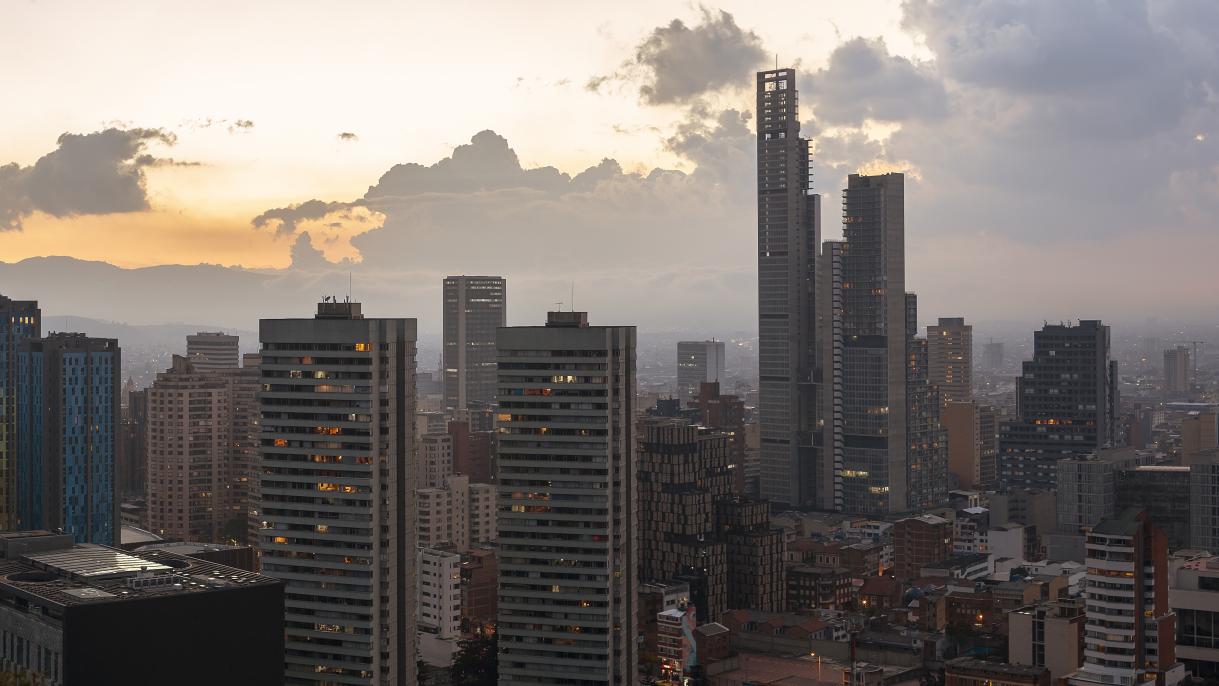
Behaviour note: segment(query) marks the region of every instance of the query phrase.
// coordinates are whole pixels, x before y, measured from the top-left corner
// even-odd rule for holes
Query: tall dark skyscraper
[[[490,405],[496,399],[496,356],[495,339],[497,328],[506,325],[506,282],[502,276],[448,276],[443,283],[443,361],[445,403],[447,407],[456,410],[465,410],[472,404]]]
[[[17,416],[18,525],[22,529],[62,530],[80,543],[118,544],[119,520],[115,473],[121,417],[121,355],[117,340],[92,338],[79,333],[55,333],[45,338],[25,340],[18,349]]]
[[[262,346],[260,529],[258,535],[264,575],[285,580],[285,684],[352,684],[410,686],[416,683],[415,561],[413,475],[416,332],[415,319],[363,317],[360,302],[322,302],[314,318],[260,320],[260,339]]]
[[[1117,423],[1118,397],[1117,362],[1110,359],[1110,328],[1095,320],[1082,320],[1076,325],[1063,324],[1049,325],[1034,333],[1033,359],[1022,363],[1022,374],[1017,380],[1017,419],[1003,424],[1000,430],[999,465],[1000,488],[1006,489],[1055,490],[1056,462],[1063,458],[1083,455],[1112,444]]]
[[[822,462],[823,481],[833,474],[834,488],[822,488],[823,497],[832,497],[834,509],[862,513],[902,512],[943,504],[947,494],[947,446],[940,423],[938,394],[928,382],[927,341],[916,337],[918,331],[916,297],[904,291],[904,175],[896,173],[873,176],[850,174],[843,196],[843,242],[827,242],[822,251],[822,303],[821,333],[827,383],[822,388],[825,454],[833,456],[832,472],[829,459]]]
[[[795,69],[788,68],[757,72],[757,121],[759,328],[760,495],[765,499],[793,506],[817,505],[819,448],[817,418],[816,338],[814,276],[820,241],[820,197],[812,192],[811,155],[807,139],[801,139]]]
[[[17,437],[16,426],[17,352],[22,340],[41,338],[41,314],[37,301],[16,301],[0,295],[0,530],[16,529],[17,515],[17,472],[16,467]]]

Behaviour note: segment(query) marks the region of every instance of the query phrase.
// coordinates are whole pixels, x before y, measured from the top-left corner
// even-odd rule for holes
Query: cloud
[[[947,115],[947,92],[943,83],[930,68],[903,57],[890,54],[883,39],[854,38],[837,47],[831,55],[828,66],[807,76],[800,90],[813,103],[817,119],[824,124],[858,126],[868,120],[899,122],[914,118],[935,119]]]
[[[346,211],[361,204],[359,201],[353,203],[335,202],[327,202],[315,199],[286,207],[270,209],[253,218],[252,223],[255,228],[274,228],[278,235],[290,235],[295,233],[299,223],[309,220],[317,220],[333,213]]]
[[[673,19],[668,25],[657,27],[636,47],[634,56],[612,75],[593,76],[586,84],[587,90],[597,91],[609,81],[639,81],[639,95],[644,102],[651,105],[688,103],[703,95],[731,86],[747,85],[753,71],[767,59],[759,36],[738,26],[730,13],[701,7],[700,22],[692,28],[679,19]]]
[[[174,134],[162,129],[126,129],[110,128],[89,134],[64,133],[57,140],[57,149],[43,156],[30,167],[22,167],[15,163],[0,166],[0,230],[21,229],[23,218],[36,211],[59,217],[87,214],[105,214],[149,210],[144,171],[146,167],[170,164],[191,165],[157,158],[142,152],[151,144],[173,145],[176,141]]]
[[[359,140],[359,136],[352,132],[342,132],[337,135],[337,139],[342,142],[355,142]]]

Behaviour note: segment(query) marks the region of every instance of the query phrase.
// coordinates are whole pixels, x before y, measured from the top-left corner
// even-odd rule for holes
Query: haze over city
[[[418,314],[421,332],[438,333],[439,279],[449,273],[503,273],[513,284],[509,323],[537,322],[539,312],[571,298],[604,321],[630,321],[646,329],[749,331],[756,326],[753,73],[778,61],[798,68],[803,135],[812,140],[815,190],[823,195],[826,238],[838,233],[838,195],[849,172],[903,171],[907,176],[907,281],[929,322],[939,313],[1026,324],[1094,316],[1117,322],[1213,320],[1218,176],[1216,5],[1207,2],[1093,3],[824,2],[794,10],[786,5],[657,3],[458,3],[439,6],[372,1],[355,7],[325,3],[24,3],[7,6],[0,42],[25,59],[0,62],[0,260],[0,283],[11,297],[39,297],[45,312],[141,324],[187,322],[249,330],[260,315],[306,311],[321,295],[353,293],[375,311]]]

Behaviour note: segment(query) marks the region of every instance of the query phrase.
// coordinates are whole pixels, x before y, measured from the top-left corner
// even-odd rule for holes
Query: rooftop
[[[949,660],[944,664],[947,670],[959,670],[982,671],[994,674],[1017,677],[1034,678],[1038,677],[1045,672],[1045,667],[1018,665],[999,662],[992,662],[974,658],[962,657]]]
[[[129,552],[94,544],[72,544],[71,537],[43,532],[23,532],[23,534],[0,534],[0,596],[18,596],[37,603],[62,607],[94,602],[130,600],[143,598],[207,592],[250,585],[282,583],[276,579],[160,549]]]

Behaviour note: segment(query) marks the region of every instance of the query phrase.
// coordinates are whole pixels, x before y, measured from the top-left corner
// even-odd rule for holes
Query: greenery
[[[450,683],[456,686],[496,686],[498,678],[497,666],[498,636],[492,632],[490,636],[477,636],[460,641],[450,671]]]

